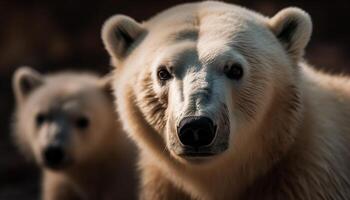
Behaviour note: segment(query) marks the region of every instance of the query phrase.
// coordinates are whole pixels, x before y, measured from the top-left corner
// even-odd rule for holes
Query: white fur
[[[340,199],[348,193],[350,172],[344,167],[339,167],[349,152],[347,130],[350,97],[345,86],[348,82],[339,77],[333,77],[315,72],[306,64],[301,63],[303,52],[310,38],[312,27],[310,18],[305,12],[295,8],[284,9],[271,18],[266,17],[241,7],[224,3],[211,1],[179,5],[164,11],[138,26],[148,33],[136,39],[128,55],[120,59],[109,50],[111,57],[117,60],[118,64],[115,76],[114,85],[118,108],[125,129],[141,150],[139,165],[142,171],[141,199],[170,199],[179,194],[198,199],[298,199],[299,195],[311,199]],[[206,115],[216,120],[221,113],[219,104],[224,104],[228,109],[230,126],[229,137],[229,148],[217,156],[203,160],[195,164],[175,152],[181,147],[174,147],[177,123],[185,116],[198,115]],[[223,71],[225,65],[238,62],[243,66],[244,74],[241,80],[228,80]],[[161,65],[174,69],[173,78],[162,85],[157,79],[157,70]],[[209,102],[205,102],[203,98],[208,88],[211,90]],[[107,25],[113,23],[109,21],[104,29],[112,31],[119,28]],[[102,35],[106,47],[113,45]],[[347,153],[337,157],[341,151]],[[347,161],[345,167],[350,165]]]

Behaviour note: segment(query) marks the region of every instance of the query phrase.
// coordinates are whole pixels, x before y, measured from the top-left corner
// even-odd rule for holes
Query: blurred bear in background
[[[107,200],[112,199],[134,199],[136,195],[134,191],[135,179],[134,160],[135,156],[132,144],[128,141],[119,124],[113,103],[108,76],[101,78],[96,75],[88,73],[79,73],[67,72],[50,75],[43,75],[28,67],[21,67],[15,73],[13,79],[13,88],[16,99],[15,121],[13,125],[13,134],[15,142],[24,155],[37,163],[42,169],[43,178],[42,189],[42,199],[46,200],[93,199]]]

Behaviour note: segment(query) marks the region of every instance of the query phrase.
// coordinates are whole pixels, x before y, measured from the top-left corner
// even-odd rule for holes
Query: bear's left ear
[[[304,11],[298,8],[287,8],[280,11],[273,17],[269,21],[269,25],[271,29],[291,57],[297,63],[303,55],[304,50],[310,39],[312,31],[312,22],[310,16]]]
[[[13,88],[17,103],[20,103],[24,101],[33,91],[44,83],[44,79],[40,73],[29,67],[20,67],[20,68],[16,70],[13,76]]]
[[[105,47],[110,55],[119,62],[124,59],[127,55],[127,53],[132,45],[141,35],[145,30],[140,24],[133,19],[127,16],[123,15],[116,15],[107,20],[104,24],[102,28],[102,39]]]

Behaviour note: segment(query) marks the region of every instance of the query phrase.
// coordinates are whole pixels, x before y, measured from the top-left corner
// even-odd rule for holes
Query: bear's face
[[[105,92],[104,87],[101,80],[92,75],[63,74],[51,76],[43,76],[32,70],[27,68],[21,68],[16,72],[14,80],[14,86],[17,102],[16,122],[15,126],[16,130],[16,138],[19,146],[27,151],[31,152],[37,163],[41,166],[51,169],[64,169],[87,160],[95,153],[107,133],[114,128],[115,122],[115,117],[112,110],[113,105]]]
[[[117,77],[116,83],[120,85],[133,77],[137,77],[137,83],[131,83],[135,93],[136,103],[146,120],[162,137],[168,149],[175,158],[188,160],[204,158],[213,158],[217,155],[235,150],[235,144],[250,137],[247,132],[257,127],[262,120],[271,101],[271,97],[278,87],[284,87],[284,82],[295,83],[296,66],[311,33],[311,21],[303,11],[294,8],[283,10],[274,17],[269,19],[242,8],[217,2],[207,2],[199,4],[191,4],[175,7],[160,14],[143,24],[139,24],[130,18],[123,16],[117,16],[108,20],[103,29],[103,39],[106,47],[117,66]],[[127,89],[118,87],[119,91]]]
[[[227,45],[226,43],[217,41],[211,44],[206,41],[204,45],[195,40],[193,41],[185,39],[184,41],[179,41],[160,47],[155,60],[150,66],[151,70],[150,75],[154,94],[164,101],[167,105],[163,112],[168,113],[162,118],[167,121],[161,134],[165,139],[168,148],[175,156],[179,156],[187,158],[196,157],[204,157],[217,155],[227,150],[234,135],[239,130],[240,126],[245,126],[251,119],[253,113],[248,112],[259,109],[270,89],[266,83],[265,79],[254,79],[256,83],[261,82],[260,88],[252,86],[252,78],[255,73],[250,64],[240,52],[232,46]],[[248,104],[246,98],[257,98],[258,94],[262,101],[258,101]],[[143,97],[140,101],[145,101],[145,105],[150,105],[152,100]],[[255,65],[256,70],[263,71],[268,74],[261,65]],[[263,94],[258,93],[263,89],[267,92]],[[252,94],[246,95],[248,89]],[[144,86],[143,90],[146,91],[148,88]],[[203,45],[200,49],[197,45]]]

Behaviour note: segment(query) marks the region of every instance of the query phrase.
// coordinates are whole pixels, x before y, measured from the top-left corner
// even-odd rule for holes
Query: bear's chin
[[[180,154],[180,155],[172,151],[171,152],[171,156],[175,159],[181,163],[188,165],[188,164],[197,165],[206,165],[211,163],[218,159],[218,156],[219,158],[221,154],[184,154]]]

